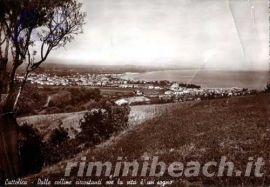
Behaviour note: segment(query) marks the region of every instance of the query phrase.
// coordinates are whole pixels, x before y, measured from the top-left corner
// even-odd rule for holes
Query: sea
[[[123,74],[122,78],[128,80],[137,80],[154,81],[167,80],[173,82],[194,84],[199,85],[203,88],[230,88],[234,87],[243,88],[262,90],[266,88],[266,85],[269,80],[269,71],[241,71],[207,70],[164,70],[162,71],[154,71],[142,73],[127,73]]]

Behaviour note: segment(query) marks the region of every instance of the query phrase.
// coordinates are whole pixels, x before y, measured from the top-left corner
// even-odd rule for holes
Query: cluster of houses
[[[144,94],[138,90],[134,91],[135,96],[126,98],[122,98],[118,100],[115,102],[117,105],[142,103],[147,104],[152,102],[150,101],[157,101],[157,99],[161,100],[165,102],[179,102],[197,100],[211,99],[215,99],[234,96],[248,95],[256,93],[256,91],[255,90],[251,90],[240,88],[235,87],[229,88],[209,88],[205,89],[199,88],[191,88],[181,87],[178,83],[174,83],[168,88],[164,88],[164,93],[160,94]]]
[[[57,86],[97,86],[109,86],[127,84],[127,82],[128,81],[119,79],[120,74],[93,74],[81,75],[77,73],[77,74],[66,76],[55,76],[57,75],[51,76],[50,74],[44,73],[39,74],[33,73],[32,73],[27,77],[27,82],[31,83],[32,84],[42,85]],[[24,78],[24,76],[17,75],[16,78],[17,81],[22,81]]]
[[[27,79],[27,82],[38,85],[46,86],[81,86],[102,87],[112,87],[121,88],[146,89],[163,90],[166,88],[159,86],[155,85],[145,81],[138,83],[138,81],[131,81],[125,80],[121,78],[122,74],[90,74],[84,75],[76,74],[65,76],[55,76],[57,75],[51,76],[50,74],[46,73],[37,74],[35,73],[30,73]],[[24,80],[24,76],[17,75],[16,80],[20,82]]]
[[[163,90],[166,88],[159,86],[157,86],[149,84],[144,85],[134,84],[126,84],[128,83],[124,84],[118,85],[119,88],[137,88],[148,89],[159,90]]]
[[[122,74],[93,74],[81,75],[77,73],[72,75],[64,76],[55,76],[57,75],[51,76],[50,74],[46,73],[37,74],[35,73],[31,73],[27,78],[27,82],[38,85],[45,86],[79,86],[102,87],[110,87],[126,89],[138,89],[136,90],[143,89],[156,90],[158,91],[165,90],[169,88],[169,84],[165,86],[163,86],[157,85],[151,82],[143,81],[139,81],[125,80],[121,78]],[[23,81],[24,77],[24,76],[17,75],[15,79],[19,82]],[[143,95],[139,93],[138,93],[138,95]]]
[[[82,86],[105,87],[113,87],[125,89],[134,89],[134,97],[122,98],[115,101],[117,105],[130,104],[147,104],[157,102],[169,102],[197,100],[210,99],[220,98],[234,96],[244,95],[251,94],[255,91],[235,87],[233,88],[205,88],[203,89],[198,86],[191,88],[180,86],[177,82],[171,83],[169,81],[165,81],[165,84],[155,84],[154,82],[138,81],[128,81],[121,78],[121,74],[92,74],[82,75],[77,73],[72,75],[64,76],[51,76],[50,74],[44,73],[40,74],[32,73],[27,77],[27,82],[34,84],[40,85],[59,86]],[[22,81],[25,77],[17,75],[16,78],[17,81]],[[144,94],[143,91],[145,90],[154,90]]]

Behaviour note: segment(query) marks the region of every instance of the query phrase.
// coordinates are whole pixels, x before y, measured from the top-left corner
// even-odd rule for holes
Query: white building
[[[125,99],[121,98],[123,99],[116,100],[115,103],[120,106],[126,104],[130,103]]]
[[[120,99],[115,101],[116,104],[120,106],[126,104],[141,103],[149,103],[150,101],[151,100],[143,96],[134,96],[136,97],[124,98]]]
[[[170,86],[170,90],[174,90],[172,91],[176,90],[180,90],[178,89],[180,88],[178,83],[174,83]]]
[[[173,95],[175,93],[173,91],[169,90],[170,91],[165,91],[165,95]]]
[[[154,89],[154,86],[150,85],[149,87],[148,85],[148,89]]]
[[[159,90],[163,89],[159,86],[155,86],[154,89]]]
[[[136,90],[133,92],[137,95],[142,96],[143,94],[140,90]]]

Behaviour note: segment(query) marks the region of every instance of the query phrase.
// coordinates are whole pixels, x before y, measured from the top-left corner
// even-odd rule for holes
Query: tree
[[[128,122],[130,110],[130,107],[126,105],[127,106],[114,106],[108,101],[104,101],[104,103],[101,103],[101,109],[97,110],[96,109],[90,110],[86,113],[85,113],[84,117],[80,120],[80,124],[81,132],[77,135],[79,139],[83,142],[85,142],[89,145],[95,145],[109,138],[115,133],[127,128],[128,126]]]
[[[86,14],[80,11],[82,4],[72,0],[0,0],[0,93],[1,93],[0,108],[0,173],[3,173],[2,179],[9,177],[15,178],[21,175],[20,156],[18,149],[18,126],[16,119],[15,113],[19,97],[26,82],[29,73],[35,70],[45,61],[52,50],[63,47],[74,38],[74,36],[82,33],[82,28]],[[19,67],[25,68],[24,80],[20,84],[16,84],[15,77]]]

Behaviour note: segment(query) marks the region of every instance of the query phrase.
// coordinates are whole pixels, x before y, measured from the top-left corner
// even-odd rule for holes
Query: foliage
[[[73,158],[74,156],[82,151],[82,148],[80,142],[76,139],[66,139],[61,145],[57,146],[55,146],[52,144],[47,143],[45,147],[44,156],[45,160],[44,162],[44,166],[49,166],[55,164],[64,160],[67,159]]]
[[[49,114],[54,114],[63,112],[64,111],[57,107],[50,107],[46,109],[46,113]]]
[[[81,131],[78,135],[78,136],[83,142],[87,142],[91,145],[95,145],[107,139],[113,135],[113,134],[122,130],[128,127],[128,116],[130,111],[130,107],[128,106],[122,106],[124,107],[116,106],[112,106],[109,102],[105,102],[105,107],[101,109],[97,110],[91,110],[85,114],[83,118],[80,122]]]
[[[48,143],[54,145],[54,146],[58,146],[62,144],[64,142],[69,138],[67,130],[62,127],[61,126],[62,122],[60,122],[59,127],[53,130],[49,138]]]
[[[36,129],[32,130],[32,126],[31,128],[27,126],[27,130],[22,131],[28,136],[20,143],[24,162],[24,167],[28,166],[31,161],[35,168],[29,167],[25,174],[30,174],[35,173],[39,171],[43,165],[46,166],[52,165],[66,159],[72,158],[76,154],[82,151],[84,144],[89,145],[96,145],[102,141],[107,139],[115,133],[120,131],[124,129],[128,126],[128,116],[131,109],[127,106],[122,107],[114,106],[108,100],[102,99],[99,104],[100,108],[102,106],[103,108],[99,110],[92,110],[86,113],[83,119],[80,123],[82,131],[77,135],[75,139],[70,139],[68,133],[67,129],[63,128],[63,123],[62,125],[61,119],[57,128],[53,130],[44,142],[42,138]],[[28,145],[32,143],[35,147]],[[25,125],[23,125],[23,129],[26,129]],[[38,137],[38,140],[34,139]]]
[[[16,130],[17,126],[14,113],[16,112],[20,95],[27,81],[27,76],[41,65],[47,58],[51,51],[60,47],[64,47],[68,43],[72,41],[75,35],[82,33],[82,28],[86,14],[81,11],[82,3],[79,3],[75,0],[23,0],[19,1],[13,0],[0,0],[0,78],[0,95],[7,94],[1,101],[1,105],[0,109],[1,113],[12,113],[11,120],[6,123],[2,122],[0,125],[5,127],[2,133],[8,136],[1,136],[3,143],[0,147],[0,151],[1,157],[0,162],[0,166],[4,171],[7,177],[15,178],[19,177],[21,169],[18,163],[20,159],[18,154],[17,137],[18,135]],[[20,143],[21,155],[23,163],[23,167],[30,167],[24,169],[24,173],[30,173],[38,171],[42,165],[40,160],[35,157],[40,154],[39,138],[34,131],[26,127],[22,133],[24,137]],[[24,67],[25,72],[19,88],[15,82],[15,76],[18,72],[18,67]],[[24,111],[21,113],[26,113],[30,111]]]
[[[86,103],[83,105],[84,109],[90,110],[98,107],[98,103],[94,100],[90,100],[90,101]]]
[[[110,160],[114,166],[118,162],[119,154],[129,161],[137,160],[139,165],[144,163],[146,157],[152,158],[158,155],[158,159],[166,164],[170,164],[176,161],[183,163],[184,170],[192,168],[186,164],[191,161],[197,161],[201,164],[200,171],[203,165],[211,161],[215,161],[219,163],[222,156],[227,156],[227,161],[234,163],[234,170],[245,172],[249,157],[254,157],[254,163],[259,156],[265,158],[265,165],[261,171],[265,173],[263,177],[256,177],[253,175],[254,171],[254,164],[250,178],[243,175],[237,177],[234,172],[232,177],[226,176],[228,172],[227,166],[224,172],[224,176],[217,177],[218,167],[210,167],[211,171],[215,172],[215,176],[211,177],[204,176],[201,171],[198,177],[185,177],[183,171],[183,176],[178,178],[172,177],[168,174],[168,170],[158,179],[164,181],[173,181],[172,186],[264,186],[270,183],[269,170],[270,169],[268,160],[270,153],[269,145],[270,141],[269,136],[269,131],[267,131],[268,121],[267,113],[269,108],[269,94],[258,95],[228,98],[217,100],[207,100],[196,103],[188,103],[173,105],[175,107],[170,112],[166,112],[159,117],[148,121],[130,130],[111,144],[93,149],[89,149],[85,156],[93,158],[99,158],[103,160]],[[141,178],[129,175],[125,177],[120,176],[120,180],[141,180]],[[61,172],[49,175],[50,177],[61,178]],[[155,177],[146,177],[146,181],[155,180]],[[77,176],[77,170],[75,170],[70,177]],[[85,176],[80,180],[88,180],[89,177]],[[188,170],[193,174],[192,170]]]
[[[71,98],[71,93],[67,91],[62,91],[58,93],[53,95],[51,100],[49,104],[50,107],[54,107],[63,108],[68,105],[70,104]]]
[[[75,105],[80,103],[84,103],[87,102],[92,99],[92,100],[99,101],[102,97],[100,93],[100,90],[96,88],[94,89],[87,89],[83,87],[79,87],[81,88],[69,88],[66,90],[70,92],[72,97],[71,100],[71,105]]]
[[[73,106],[71,105],[69,105],[65,107],[64,110],[66,112],[73,112],[77,109]]]
[[[45,150],[44,153],[45,161],[45,165],[49,165],[54,164],[66,158],[69,154],[66,152],[68,151],[73,154],[72,149],[76,150],[75,149],[74,145],[72,146],[68,143],[69,141],[68,131],[62,127],[61,128],[62,122],[60,121],[58,128],[54,129],[51,133],[49,138],[46,142]]]
[[[201,87],[201,86],[193,84],[179,83],[179,86],[182,87],[191,88],[195,88],[200,89]]]
[[[160,104],[173,103],[174,102],[174,98],[175,98],[173,95],[172,97],[160,98],[151,98],[151,104]]]
[[[64,46],[73,39],[75,35],[82,33],[82,26],[84,23],[85,13],[80,12],[82,4],[74,0],[49,0],[51,1],[43,0],[23,0],[19,3],[13,0],[0,0],[0,22],[3,26],[3,33],[10,41],[14,46],[13,50],[15,70],[21,65],[27,57],[29,61],[29,66],[27,67],[27,71],[34,71],[40,64],[46,60],[51,50]],[[40,57],[35,63],[33,58],[37,53],[35,43],[41,43],[37,46],[40,48]],[[30,47],[34,48],[35,52],[29,53]]]
[[[79,107],[82,105],[91,100],[98,101],[100,100],[102,96],[101,97],[100,90],[98,89],[87,89],[82,87],[80,88],[68,88],[60,89],[60,91],[52,96],[52,97],[51,101],[49,105],[50,107],[54,106],[60,108],[64,108],[69,105],[80,108]]]
[[[37,87],[37,86],[27,84],[21,95],[20,100],[19,100],[17,109],[16,114],[18,116],[33,115],[37,114],[37,111],[41,109],[41,107],[45,105],[47,96],[45,93],[40,91]]]
[[[74,88],[62,88],[58,89],[46,88],[38,88],[36,85],[26,84],[25,88],[21,95],[21,99],[19,100],[16,115],[19,116],[35,115],[40,113],[44,114],[45,113],[50,114],[66,112],[72,112],[84,110],[89,109],[98,108],[100,104],[99,104],[102,97],[99,89]],[[48,97],[52,98],[48,101]]]
[[[19,149],[21,157],[22,169],[24,175],[36,173],[40,171],[43,165],[44,159],[42,152],[43,146],[44,148],[44,143],[42,138],[38,130],[33,127],[32,125],[27,125],[25,122],[23,125],[19,127]]]

